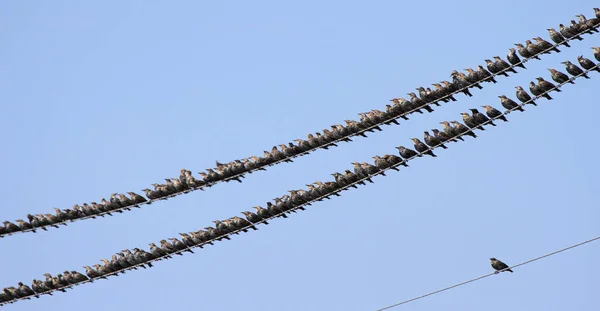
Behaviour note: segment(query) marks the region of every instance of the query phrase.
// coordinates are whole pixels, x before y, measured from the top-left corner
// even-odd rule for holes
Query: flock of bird
[[[293,142],[273,147],[270,151],[265,151],[262,157],[254,156],[225,163],[217,163],[216,168],[212,168],[200,173],[201,177],[195,178],[190,170],[182,169],[178,178],[167,178],[165,184],[154,183],[152,189],[143,189],[144,196],[130,191],[126,194],[112,193],[109,199],[102,198],[99,202],[92,202],[74,206],[63,210],[55,208],[55,214],[26,214],[27,220],[5,221],[0,226],[0,237],[20,232],[34,232],[38,229],[47,230],[47,227],[56,227],[77,220],[121,213],[144,204],[150,204],[156,200],[162,200],[198,189],[211,186],[218,182],[235,180],[240,182],[244,175],[281,162],[291,162],[293,158],[303,155],[320,148],[326,149],[330,146],[335,146],[338,141],[351,141],[350,137],[359,135],[366,137],[366,132],[381,131],[380,124],[398,124],[396,119],[401,118],[408,120],[407,115],[412,113],[433,112],[431,105],[440,105],[439,102],[457,101],[453,95],[459,92],[472,96],[469,89],[475,87],[482,89],[481,83],[486,82],[496,83],[495,76],[503,75],[508,77],[511,72],[516,73],[515,67],[525,68],[524,62],[529,59],[539,59],[540,55],[561,51],[556,47],[562,45],[569,47],[569,41],[575,39],[582,40],[581,35],[597,32],[600,25],[600,11],[595,7],[596,18],[588,19],[583,14],[577,15],[579,22],[572,20],[570,26],[559,24],[559,32],[552,28],[548,29],[554,45],[538,37],[526,41],[524,45],[516,43],[517,49],[511,47],[506,58],[508,62],[498,56],[485,60],[486,68],[480,65],[476,69],[465,69],[466,73],[454,70],[451,74],[452,80],[433,84],[434,89],[421,87],[417,88],[419,95],[413,92],[409,93],[410,100],[400,97],[391,100],[392,104],[388,104],[385,111],[375,110],[360,114],[360,121],[345,120],[346,125],[337,124],[314,134],[309,134],[307,139],[297,139]],[[529,88],[532,94],[536,95],[549,86],[549,82],[538,77],[538,84],[530,83]],[[576,75],[583,70],[571,62],[565,62],[565,70],[572,75]],[[550,69],[554,81],[560,83],[569,77],[556,69]],[[580,66],[587,70],[595,63],[582,56],[578,60]],[[527,100],[529,96],[522,87],[517,87],[516,97],[521,101]],[[502,105],[507,109],[515,105],[514,101],[506,97],[501,97]],[[600,47],[594,47],[595,58],[600,59]],[[521,60],[519,54],[526,59]],[[545,98],[551,98],[546,93]]]
[[[489,105],[485,105],[482,112],[475,108],[461,114],[463,123],[454,120],[440,122],[443,128],[425,131],[422,139],[412,137],[413,149],[398,145],[398,155],[390,154],[373,157],[373,163],[353,162],[353,170],[333,173],[333,181],[310,183],[307,189],[290,190],[288,194],[267,202],[265,207],[256,206],[253,211],[243,211],[244,218],[236,216],[223,220],[213,220],[214,225],[193,232],[181,233],[179,238],[172,238],[149,244],[148,251],[139,248],[127,249],[112,255],[111,259],[101,259],[102,263],[85,267],[85,272],[65,271],[54,276],[46,272],[44,280],[34,279],[30,286],[20,282],[16,286],[6,287],[0,293],[0,305],[59,291],[63,291],[74,286],[134,269],[152,267],[152,262],[170,258],[185,252],[193,253],[192,249],[225,239],[230,239],[230,235],[257,229],[257,224],[268,224],[268,220],[279,217],[287,218],[287,214],[301,210],[313,202],[328,199],[333,195],[338,196],[340,192],[372,181],[372,176],[383,175],[390,169],[399,170],[400,166],[408,167],[407,161],[425,155],[436,157],[432,149],[441,148],[446,149],[449,142],[464,141],[464,136],[477,137],[476,131],[484,131],[487,125],[497,126],[494,121],[501,120],[508,123],[507,115],[514,110],[524,111],[523,107],[527,104],[537,105],[535,101],[541,97],[551,100],[550,91],[561,92],[560,87],[580,76],[589,79],[588,72],[599,71],[599,64],[580,55],[577,60],[579,66],[571,62],[563,62],[567,74],[555,69],[549,69],[552,79],[558,86],[540,77],[529,85],[530,94],[521,86],[516,87],[516,97],[520,104],[504,95],[499,96],[502,106],[506,109],[504,113]],[[597,32],[600,25],[600,10],[595,8],[596,18],[588,19],[578,14],[579,22],[572,21],[570,26],[560,25],[560,32],[549,29],[554,45],[538,37],[534,39],[536,43],[527,40],[525,45],[517,44],[518,49],[510,49],[507,59],[510,65],[499,57],[486,61],[486,68],[479,66],[477,70],[466,69],[466,73],[452,71],[453,82],[445,81],[433,85],[435,89],[418,87],[419,96],[409,92],[410,100],[395,97],[385,112],[377,110],[361,114],[360,121],[346,120],[346,126],[335,125],[321,133],[309,134],[307,140],[295,140],[296,144],[283,144],[265,153],[263,157],[252,157],[223,164],[218,162],[216,168],[200,173],[201,178],[194,178],[190,170],[182,169],[179,177],[166,179],[166,184],[154,184],[152,189],[143,189],[145,196],[129,191],[128,195],[114,193],[107,199],[75,206],[70,209],[56,209],[54,214],[27,215],[28,222],[20,218],[16,223],[6,221],[0,228],[0,236],[26,231],[56,227],[78,219],[109,215],[171,196],[208,186],[220,181],[240,180],[243,175],[309,152],[318,148],[327,148],[339,141],[350,141],[349,137],[359,135],[366,136],[364,132],[380,130],[379,125],[397,123],[396,119],[421,110],[433,111],[431,105],[456,100],[452,95],[462,92],[471,97],[469,88],[476,87],[481,88],[480,82],[496,82],[494,76],[515,72],[515,67],[525,68],[524,61],[546,53],[559,52],[558,45],[569,46],[568,41],[574,39],[582,40],[581,34]],[[600,62],[600,47],[593,47],[595,59]],[[522,61],[516,53],[527,59]]]
[[[506,109],[504,113],[489,105],[484,106],[485,114],[474,108],[470,109],[470,114],[466,112],[461,113],[464,124],[455,120],[440,122],[444,128],[431,130],[434,135],[430,135],[428,131],[424,132],[423,142],[417,138],[412,138],[414,150],[403,146],[396,147],[399,155],[389,154],[373,157],[373,163],[361,162],[353,162],[353,170],[346,170],[342,173],[336,172],[331,174],[335,180],[323,182],[319,181],[308,185],[306,189],[289,190],[289,194],[276,198],[271,202],[267,202],[265,207],[255,206],[253,211],[243,211],[244,218],[236,216],[223,220],[213,220],[214,226],[209,226],[199,230],[180,234],[179,238],[170,237],[157,243],[150,243],[147,251],[139,248],[127,249],[112,255],[111,259],[101,259],[102,263],[84,267],[86,272],[66,271],[53,277],[50,273],[44,274],[45,280],[34,279],[30,287],[21,282],[16,286],[4,288],[0,294],[0,303],[13,301],[19,299],[28,299],[44,294],[51,294],[55,291],[65,291],[73,286],[125,272],[133,269],[153,267],[152,262],[170,258],[174,255],[180,255],[184,252],[194,253],[192,248],[213,245],[213,241],[229,240],[231,235],[257,229],[258,224],[269,225],[268,220],[279,217],[287,218],[286,214],[302,210],[313,202],[328,199],[331,195],[340,196],[340,192],[369,182],[373,184],[372,176],[385,175],[385,171],[390,169],[397,170],[401,166],[408,167],[407,162],[417,157],[429,156],[437,157],[433,150],[437,148],[447,149],[446,143],[464,141],[464,136],[477,137],[476,131],[484,131],[487,125],[496,126],[495,121],[500,120],[508,123],[507,115],[514,110],[524,111],[523,106],[527,104],[535,104],[534,99],[541,98],[552,99],[546,96],[551,91],[560,92],[561,86],[579,77],[588,77],[586,71],[595,70],[600,72],[600,63],[560,81],[557,86],[549,82],[536,84],[543,88],[540,93],[519,103],[513,102],[507,107],[505,98],[502,104]],[[596,59],[600,62],[600,55],[596,55]]]

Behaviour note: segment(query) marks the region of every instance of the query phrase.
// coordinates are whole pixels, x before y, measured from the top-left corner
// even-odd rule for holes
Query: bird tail
[[[514,272],[510,269],[505,270],[510,272],[512,273]]]

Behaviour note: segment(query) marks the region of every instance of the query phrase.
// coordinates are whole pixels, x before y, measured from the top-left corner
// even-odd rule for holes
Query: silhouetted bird
[[[396,147],[399,151],[400,156],[403,158],[408,160],[409,159],[416,156],[422,156],[415,151],[411,149],[409,149],[403,146],[399,146],[397,147]]]
[[[508,60],[512,65],[524,68],[525,69],[527,69],[523,64],[520,59],[516,52],[516,49],[514,48],[510,48],[507,57]]]
[[[520,86],[516,86],[515,88],[517,89],[516,93],[516,97],[523,103],[530,103],[536,106],[538,105],[533,101],[531,96]]]
[[[591,70],[593,67],[593,70],[600,72],[600,68],[598,68],[594,62],[587,58],[584,58],[582,55],[577,58],[580,65],[586,70]]]
[[[471,108],[470,111],[472,112],[472,116],[478,124],[482,124],[488,122],[487,124],[489,124],[493,126],[495,126],[497,125],[486,116],[484,115],[476,109],[475,108]]]
[[[498,273],[502,271],[502,270],[512,272],[510,273],[514,272],[510,269],[507,268],[509,268],[508,265],[507,265],[501,261],[496,259],[497,258],[492,257],[491,259],[490,257],[491,265],[496,271],[495,273]]]
[[[551,72],[551,76],[554,81],[561,84],[567,82],[573,84],[575,84],[575,82],[570,80],[568,76],[565,74],[561,72],[551,68],[549,69],[547,69]]]
[[[540,96],[544,97],[549,100],[550,100],[554,99],[547,93],[543,91],[545,90],[540,85],[536,85],[534,82],[530,82],[529,87],[529,88],[531,92],[534,96]]]
[[[500,111],[489,105],[485,105],[483,106],[482,106],[486,111],[487,116],[493,119],[499,119],[505,121],[503,122],[508,122],[508,120],[506,118]]]
[[[414,148],[419,152],[424,154],[429,155],[433,157],[437,157],[429,148],[427,145],[422,142],[417,138],[411,138],[412,141],[413,139],[414,144]]]
[[[569,61],[565,61],[560,63],[563,64],[566,66],[566,71],[570,74],[574,76],[577,76],[581,75],[587,79],[590,79],[584,71],[580,68],[574,64]]]
[[[549,29],[547,29],[549,32],[551,40],[557,44],[562,44],[566,46],[567,47],[571,47],[565,39],[563,35],[562,35],[554,29],[552,28]]]
[[[428,131],[424,131],[424,140],[427,145],[433,147],[439,146],[444,149],[448,149],[447,148],[438,137],[432,136],[430,135]]]
[[[502,106],[506,109],[509,110],[515,109],[524,112],[524,109],[517,104],[516,102],[504,95],[499,95],[498,97],[500,98]]]

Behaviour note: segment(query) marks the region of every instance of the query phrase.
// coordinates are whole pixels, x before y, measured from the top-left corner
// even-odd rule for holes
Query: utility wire
[[[279,217],[285,214],[289,214],[310,205],[316,202],[321,201],[333,195],[339,196],[339,193],[352,187],[356,188],[360,184],[365,185],[365,181],[377,175],[382,175],[387,171],[398,167],[409,161],[422,156],[427,152],[441,147],[441,144],[429,148],[416,155],[373,174],[368,174],[351,183],[346,184],[336,189],[309,200],[269,217],[265,217],[259,221],[251,222],[247,225],[192,246],[187,246],[184,248],[131,266],[103,274],[100,276],[91,278],[64,286],[57,287],[43,293],[11,299],[6,301],[0,302],[0,306],[22,300],[28,299],[42,295],[62,290],[69,289],[75,286],[93,282],[99,279],[105,279],[110,276],[114,276],[139,267],[145,267],[146,263],[151,263],[166,259],[172,255],[177,254],[181,254],[194,248],[200,247],[201,248],[206,245],[213,245],[213,242],[228,239],[233,235],[245,232],[252,227],[266,222]],[[513,109],[507,110],[499,115],[487,121],[480,124],[482,126],[509,114],[509,113],[522,107],[542,97],[546,94],[582,76],[595,69],[600,67],[600,63],[585,71],[580,74],[572,77],[568,80],[560,84],[555,85],[555,87],[544,91],[539,96],[534,96],[529,100],[517,105]],[[474,128],[450,137],[446,143],[450,142],[454,138],[465,136],[467,134],[473,132]],[[460,284],[449,288],[451,288],[464,284]],[[464,283],[465,284],[475,280],[472,280]]]
[[[466,281],[444,288],[413,298],[376,310],[377,311],[381,311],[389,309],[430,296],[442,292],[470,283],[483,279],[508,269],[513,269],[517,267],[522,266],[541,259],[560,253],[573,248],[578,247],[583,245],[600,239],[600,236],[578,243],[556,251],[537,257],[504,269],[499,271],[494,272]]]
[[[106,215],[112,216],[112,213],[121,213],[124,211],[129,211],[133,208],[141,208],[142,205],[149,205],[155,202],[165,200],[194,191],[214,186],[215,184],[234,180],[238,180],[246,175],[259,170],[276,165],[283,162],[292,162],[292,159],[306,155],[319,149],[326,149],[336,143],[343,141],[356,136],[363,135],[367,132],[373,131],[383,125],[390,125],[392,120],[393,121],[403,117],[434,103],[438,103],[474,86],[489,79],[489,76],[483,79],[469,84],[462,88],[457,89],[445,95],[433,100],[424,100],[424,105],[380,121],[358,131],[343,136],[319,146],[314,147],[294,155],[285,157],[281,159],[265,165],[260,165],[252,169],[216,180],[205,183],[199,186],[193,186],[182,191],[169,194],[162,197],[120,207],[76,218],[62,220],[48,225],[33,227],[11,232],[0,232],[0,238],[11,235],[28,232],[33,232],[42,228],[45,229],[52,226],[59,229],[58,225],[66,225],[71,222],[92,218],[103,217]],[[578,33],[558,44],[554,44],[546,49],[536,54],[532,54],[529,58],[524,58],[519,62],[514,64],[510,64],[509,67],[492,74],[491,77],[496,77],[536,57],[540,56],[565,43],[574,40],[577,36],[589,33],[587,29]]]

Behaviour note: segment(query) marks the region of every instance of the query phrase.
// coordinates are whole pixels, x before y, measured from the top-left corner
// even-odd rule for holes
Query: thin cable
[[[377,175],[381,175],[386,171],[399,167],[409,161],[422,156],[427,152],[441,147],[441,144],[431,147],[416,155],[373,174],[369,174],[353,182],[340,187],[332,191],[295,206],[284,211],[255,222],[248,221],[250,224],[200,243],[193,246],[186,246],[186,248],[134,265],[108,273],[102,275],[102,276],[59,287],[46,292],[24,297],[16,298],[2,302],[0,302],[0,306],[6,304],[47,294],[64,289],[69,289],[76,286],[102,279],[132,270],[145,265],[150,262],[156,262],[165,259],[169,256],[176,254],[181,254],[193,248],[202,247],[206,245],[213,245],[213,242],[223,240],[241,232],[245,232],[258,224],[262,224],[275,218],[281,217],[285,214],[289,214],[317,202],[334,195],[339,196],[339,193],[352,187],[357,188],[357,185],[365,185],[365,181]],[[493,121],[498,119],[523,106],[542,97],[544,95],[582,76],[595,69],[600,67],[600,63],[593,67],[584,71],[579,75],[574,76],[563,83],[557,85],[553,88],[545,91],[529,100],[517,105],[512,110],[507,110],[496,117],[492,118],[488,121],[481,123],[480,125],[486,125]],[[446,143],[455,138],[464,136],[474,130],[470,128],[468,131],[452,136]],[[462,285],[463,283],[450,287],[451,288]],[[477,279],[465,282],[464,284],[471,282]],[[422,298],[422,297],[414,299],[414,300]],[[518,264],[513,267],[518,267]]]
[[[119,213],[125,211],[129,211],[133,208],[140,208],[144,205],[149,205],[155,202],[165,200],[197,190],[203,190],[222,182],[227,182],[238,179],[253,172],[285,162],[293,162],[292,159],[306,155],[319,149],[326,149],[334,144],[356,136],[363,135],[367,132],[373,131],[380,126],[385,125],[390,125],[390,122],[414,113],[414,112],[432,104],[437,103],[470,88],[479,83],[484,82],[490,78],[486,77],[487,78],[471,83],[464,87],[449,93],[434,100],[426,101],[424,105],[405,112],[381,121],[370,126],[328,142],[321,146],[317,146],[289,157],[285,157],[279,160],[263,165],[258,166],[250,170],[209,182],[205,182],[205,184],[200,186],[191,187],[180,192],[176,192],[156,199],[150,199],[144,202],[123,206],[106,211],[72,219],[56,222],[51,225],[42,226],[11,232],[0,233],[0,238],[21,233],[32,232],[44,228],[54,226],[59,229],[58,225],[66,225],[69,223],[90,218],[94,219],[99,216],[103,217],[108,214],[112,217],[112,213]],[[530,60],[547,52],[551,52],[551,50],[567,42],[574,40],[576,36],[586,34],[586,31],[582,31],[558,44],[554,44],[550,47],[528,58],[524,58],[519,62],[491,75],[491,77],[496,77]]]
[[[600,239],[600,236],[593,238],[570,246],[529,260],[499,271],[494,272],[472,279],[441,289],[432,292],[416,297],[376,310],[377,311],[382,311],[408,303],[417,300],[442,292],[464,285],[470,283],[483,279],[508,269],[513,269],[517,267],[522,266],[541,259],[557,254],[565,251]]]

